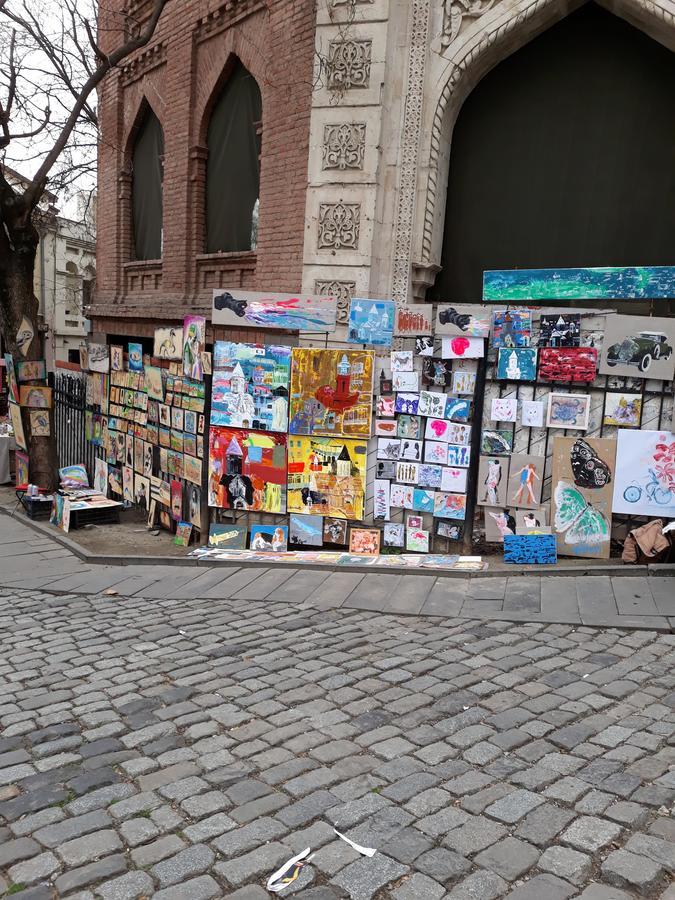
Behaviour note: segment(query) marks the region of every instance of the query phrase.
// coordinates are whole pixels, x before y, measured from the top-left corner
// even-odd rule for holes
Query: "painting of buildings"
[[[299,437],[288,436],[288,512],[355,520],[363,519],[366,479],[367,444],[363,441],[318,437]]]
[[[352,298],[350,304],[347,340],[351,343],[376,345],[381,346],[391,346],[393,333],[395,310],[395,303],[391,300],[372,300],[357,298]]]
[[[293,348],[292,358],[290,402],[290,434],[356,437],[370,437],[373,390],[373,352],[361,350],[333,350],[310,348]]]
[[[277,433],[264,433],[211,426],[209,438],[209,466],[208,501],[210,506],[223,508],[278,513],[286,512],[286,435]]]
[[[285,432],[288,424],[288,399],[290,372],[291,348],[283,346],[245,344],[217,341],[214,346],[211,418],[211,424],[266,431]]]

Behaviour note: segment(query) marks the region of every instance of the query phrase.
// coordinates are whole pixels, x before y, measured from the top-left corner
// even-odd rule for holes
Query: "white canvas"
[[[468,471],[466,468],[453,468],[448,467],[442,469],[441,490],[448,492],[457,492],[461,493],[466,492]]]
[[[517,418],[517,411],[518,401],[514,398],[493,398],[491,405],[491,420],[501,422],[516,422]]]
[[[663,431],[638,431],[620,429],[617,434],[617,452],[612,509],[613,513],[647,516],[651,518],[675,518],[675,433]]]
[[[477,337],[447,337],[443,336],[441,343],[441,359],[475,359],[484,357],[484,339]]]
[[[544,421],[544,405],[542,401],[521,400],[521,425],[532,428],[537,427],[543,427]]]

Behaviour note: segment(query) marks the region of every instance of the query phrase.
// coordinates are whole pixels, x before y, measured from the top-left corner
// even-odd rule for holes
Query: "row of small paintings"
[[[548,395],[546,413],[546,427],[587,430],[590,416],[590,395],[558,393],[552,392]],[[605,393],[603,425],[625,428],[639,428],[641,423],[643,400],[642,394],[617,391]],[[544,402],[535,400],[520,400],[520,421],[523,426],[532,428],[544,426]],[[494,398],[491,407],[491,420],[501,422],[516,422],[518,418],[518,400],[514,398]],[[485,448],[485,436],[505,433],[500,429],[484,431],[483,451],[492,453],[509,452],[505,447],[501,452],[496,446],[504,446],[502,437],[496,439],[494,448]]]

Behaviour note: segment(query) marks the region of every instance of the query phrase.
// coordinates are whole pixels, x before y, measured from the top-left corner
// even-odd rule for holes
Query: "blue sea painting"
[[[503,539],[504,547],[504,562],[521,565],[548,565],[557,563],[557,549],[556,536],[552,534],[517,535],[505,534]]]
[[[675,266],[636,267],[606,267],[551,269],[492,270],[483,272],[483,299],[489,301],[615,299],[675,299]]]
[[[497,378],[514,381],[534,381],[536,377],[537,359],[537,348],[507,348],[501,347],[498,352]]]
[[[468,422],[471,411],[471,401],[469,400],[448,397],[446,403],[444,418],[456,422]]]
[[[366,344],[377,346],[392,346],[393,333],[395,313],[395,303],[391,300],[375,300],[356,298],[352,298],[350,302],[347,341],[351,343]]]
[[[415,488],[413,492],[413,511],[434,513],[434,508],[435,492],[432,490],[426,490],[418,488]]]
[[[319,547],[323,546],[323,517],[310,515],[298,514],[290,514],[289,542],[293,544],[303,546],[312,546]]]

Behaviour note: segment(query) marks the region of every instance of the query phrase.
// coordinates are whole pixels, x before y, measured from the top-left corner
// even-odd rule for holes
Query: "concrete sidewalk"
[[[428,571],[400,574],[293,567],[195,565],[193,561],[149,564],[101,565],[88,562],[50,537],[46,531],[5,515],[0,515],[0,586],[35,589],[65,594],[95,595],[110,590],[122,597],[154,600],[185,597],[192,599],[239,599],[255,601],[291,602],[315,609],[346,608],[398,614],[459,617],[656,630],[669,632],[675,630],[675,582],[672,577],[653,574],[626,575],[588,574],[564,577],[534,574],[486,577],[446,575]]]

